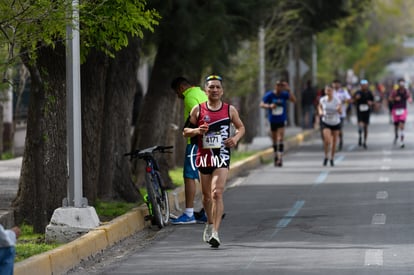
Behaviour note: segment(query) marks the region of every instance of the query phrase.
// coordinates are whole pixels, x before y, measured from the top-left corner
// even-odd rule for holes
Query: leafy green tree
[[[125,196],[129,201],[139,199],[140,195],[129,178],[127,161],[121,156],[129,147],[129,121],[136,84],[136,76],[139,60],[137,48],[144,29],[152,31],[157,22],[158,14],[154,11],[147,8],[145,1],[137,0],[99,2],[101,1],[82,1],[81,12],[81,36],[83,65],[81,70],[82,86],[82,111],[83,177],[84,195],[93,203],[99,192],[106,196]],[[61,206],[62,199],[66,196],[67,173],[66,162],[66,125],[65,56],[65,26],[70,22],[70,18],[66,18],[68,1],[59,0],[21,1],[1,1],[2,18],[2,30],[1,41],[7,42],[19,56],[30,71],[31,79],[31,87],[26,142],[18,193],[13,205],[16,210],[16,222],[24,220],[34,225],[35,232],[43,232],[55,208]],[[111,170],[110,174],[100,177],[101,168]],[[8,59],[11,63],[14,55]],[[99,181],[109,181],[104,184]]]
[[[398,61],[411,54],[410,51],[402,47],[403,38],[411,36],[413,24],[411,19],[414,14],[414,10],[409,0],[388,1],[388,0],[373,1],[368,9],[358,13],[341,21],[336,28],[327,30],[318,34],[319,62],[318,64],[319,68],[318,77],[322,82],[330,81],[333,76],[344,79],[344,74],[346,70],[352,68],[358,77],[365,77],[373,81],[378,80],[384,74],[384,70],[387,64],[393,61]]]

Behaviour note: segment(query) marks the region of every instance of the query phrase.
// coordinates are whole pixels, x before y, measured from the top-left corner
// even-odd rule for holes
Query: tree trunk
[[[253,89],[251,89],[256,92],[254,92],[247,94],[241,98],[241,105],[240,116],[242,120],[245,125],[246,132],[244,138],[243,136],[243,141],[247,143],[251,143],[254,137],[256,137],[258,133],[258,127],[259,115],[264,113],[258,111],[259,106],[262,98],[258,89]]]
[[[27,127],[27,132],[19,185],[18,193],[13,203],[15,210],[15,220],[19,224],[25,221],[33,225],[34,231],[38,233],[44,233],[46,227],[54,210],[62,205],[62,200],[66,195],[67,178],[66,135],[66,106],[65,77],[65,48],[61,45],[57,45],[54,49],[47,47],[39,48],[36,63],[32,63],[28,56],[24,56],[23,61],[29,70],[31,77],[31,88],[28,112]]]
[[[294,112],[295,118],[292,118],[292,121],[295,121],[296,126],[301,126],[302,124],[302,93],[302,84],[301,80],[302,78],[300,72],[300,57],[301,53],[299,44],[297,43],[293,43],[293,51],[295,66],[295,71],[296,73],[294,77],[294,82],[295,91],[291,91],[296,95],[296,103],[291,105],[294,109]]]
[[[108,76],[108,58],[102,53],[92,51],[81,68],[81,78],[82,142],[83,194],[92,205],[98,197],[98,190],[104,197],[109,194],[113,197],[119,196],[128,201],[137,201],[141,196],[131,181],[128,160],[121,155],[129,150],[131,109],[136,86],[136,69],[138,65],[137,42],[131,44],[130,48],[116,55],[121,60],[112,60]],[[18,193],[13,203],[17,224],[25,221],[34,226],[35,232],[43,233],[54,210],[62,205],[62,199],[67,196],[67,160],[66,135],[65,48],[61,44],[55,48],[40,48],[35,64],[26,55],[24,62],[30,72],[32,82],[29,102],[26,141]],[[105,186],[107,178],[110,184]],[[104,189],[99,184],[102,180]],[[104,104],[106,99],[108,104]]]
[[[105,94],[104,117],[102,122],[103,126],[101,141],[101,153],[100,164],[101,172],[99,176],[99,197],[109,199],[120,197],[129,202],[135,202],[142,199],[138,189],[132,181],[130,172],[129,159],[122,155],[130,151],[131,121],[132,117],[133,103],[138,85],[137,80],[137,74],[139,63],[139,39],[130,39],[129,45],[116,54],[115,59],[110,60]]]
[[[171,129],[171,123],[178,123],[174,121],[176,108],[175,107],[177,100],[176,96],[169,86],[172,72],[171,66],[175,61],[171,52],[175,51],[168,45],[161,44],[158,49],[150,79],[148,91],[145,97],[136,126],[132,143],[132,148],[138,148],[142,149],[150,146],[159,145],[174,145],[177,137],[177,133]],[[171,187],[172,183],[168,173],[169,167],[174,167],[175,165],[173,156],[165,154],[158,154],[157,156],[160,162],[161,175],[165,184]],[[138,183],[141,183],[144,177],[143,176],[142,160],[134,164],[135,168],[134,171],[137,176]]]
[[[81,95],[82,123],[82,138],[83,180],[83,188],[84,196],[87,198],[90,205],[94,204],[98,196],[98,183],[100,170],[100,154],[102,123],[104,115],[104,101],[106,88],[105,85],[107,75],[108,59],[103,53],[92,51],[87,58],[87,61],[81,66],[81,79],[82,91]]]

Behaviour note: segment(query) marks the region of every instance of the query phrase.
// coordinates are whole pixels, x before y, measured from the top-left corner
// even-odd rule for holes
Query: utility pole
[[[67,196],[63,201],[63,207],[55,209],[50,222],[46,228],[46,232],[45,236],[47,241],[53,241],[62,243],[69,242],[79,237],[90,230],[99,226],[100,222],[95,209],[89,206],[86,198],[83,198],[82,191],[82,149],[81,126],[81,111],[80,58],[79,12],[79,0],[72,0],[70,5],[69,17],[73,19],[67,24],[66,75],[67,113],[67,137],[68,169],[69,175],[67,185]]]
[[[293,64],[289,67],[289,83],[290,91],[295,94],[296,89],[295,80],[295,76],[297,72],[295,67],[295,63],[296,63],[293,56],[293,49],[292,42],[289,46],[288,59],[289,57],[289,64]],[[293,103],[289,101],[289,108],[288,113],[289,111],[288,118],[288,122],[289,126],[293,127],[297,126],[295,124],[295,107]]]
[[[81,88],[80,77],[80,46],[79,23],[79,4],[78,0],[73,0],[72,5],[72,12],[73,16],[72,23],[67,25],[67,47],[66,70],[67,115],[67,138],[68,160],[69,173],[67,199],[63,204],[66,206],[83,207],[87,205],[87,200],[83,198],[82,169],[82,145],[81,122],[81,101],[80,92]]]
[[[313,36],[312,34],[312,84],[315,86],[313,87],[317,87],[317,41],[315,33]]]
[[[262,25],[259,29],[258,37],[259,39],[259,76],[258,87],[260,98],[260,99],[264,96],[265,88],[265,31]],[[265,136],[265,117],[262,108],[258,108],[259,110],[259,136]]]

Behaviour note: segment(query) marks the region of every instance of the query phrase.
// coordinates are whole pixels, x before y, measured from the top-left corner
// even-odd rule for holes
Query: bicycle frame
[[[145,184],[147,191],[148,195],[148,199],[146,202],[148,206],[152,222],[158,225],[159,229],[168,224],[170,212],[169,207],[168,196],[166,190],[163,186],[158,164],[153,154],[154,152],[158,151],[162,153],[167,153],[167,149],[174,148],[171,146],[155,146],[140,150],[136,150],[130,153],[125,154],[125,157],[129,155],[131,159],[136,158],[142,159],[146,162],[145,173]]]

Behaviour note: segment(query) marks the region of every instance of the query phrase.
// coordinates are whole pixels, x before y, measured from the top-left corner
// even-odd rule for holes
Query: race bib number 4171
[[[220,133],[221,132],[212,132],[205,134],[203,137],[203,148],[210,149],[222,148],[221,147],[222,141],[222,137]]]

